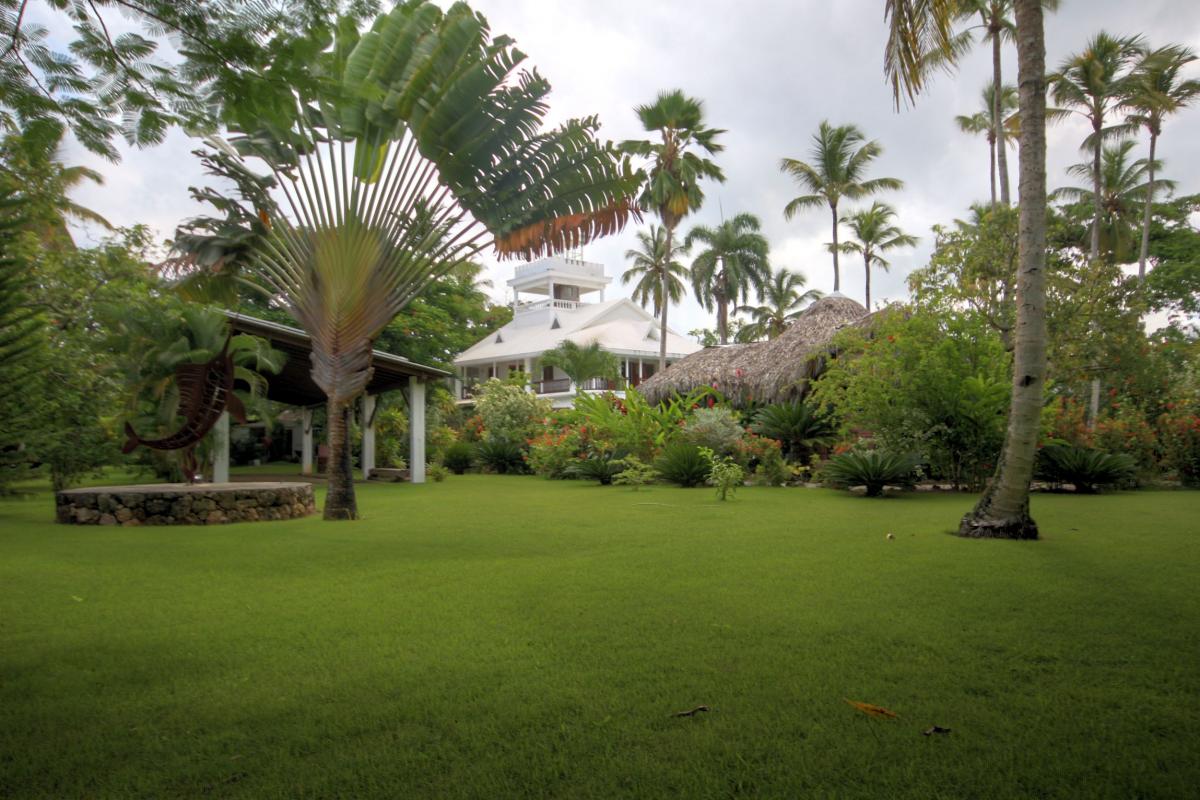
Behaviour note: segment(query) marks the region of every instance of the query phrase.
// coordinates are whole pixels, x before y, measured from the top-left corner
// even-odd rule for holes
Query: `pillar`
[[[230,414],[226,411],[221,414],[214,428],[213,483],[227,483],[230,479],[229,471],[230,457]]]
[[[426,455],[425,450],[426,434],[425,427],[425,384],[416,376],[409,376],[409,416],[410,438],[410,454],[409,465],[411,483],[418,484],[425,482]]]
[[[312,408],[304,408],[301,412],[302,445],[301,449],[302,457],[302,475],[313,475],[313,425],[312,421],[313,413]]]
[[[361,464],[362,476],[364,480],[369,479],[371,471],[375,468],[375,424],[374,417],[377,398],[365,393],[362,397],[361,410],[362,415],[361,424],[362,431]]]

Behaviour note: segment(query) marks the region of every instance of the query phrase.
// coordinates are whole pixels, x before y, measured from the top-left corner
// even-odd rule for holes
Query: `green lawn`
[[[1035,497],[1042,542],[969,541],[947,535],[972,498],[923,494],[875,502],[819,489],[751,489],[720,505],[709,490],[629,490],[515,477],[464,476],[439,484],[361,486],[359,524],[305,520],[205,528],[102,528],[53,525],[50,496],[0,503],[0,797],[478,798],[549,797],[1175,798],[1193,795],[1200,780],[1200,492]],[[886,705],[899,720],[868,719],[842,698]],[[692,719],[669,716],[702,703],[713,709]],[[953,729],[949,736],[921,736],[933,723]]]

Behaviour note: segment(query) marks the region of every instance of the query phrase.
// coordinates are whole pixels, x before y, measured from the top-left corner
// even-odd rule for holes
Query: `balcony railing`
[[[532,383],[535,393],[540,394],[565,393],[571,391],[571,382],[568,378],[537,381]],[[600,378],[592,378],[584,382],[581,388],[585,391],[619,391],[625,389],[626,383],[625,379],[612,380]]]
[[[587,275],[604,278],[605,270],[603,263],[591,262],[577,259],[560,257],[562,261],[577,271]],[[545,259],[518,266],[514,271],[514,276],[518,278],[549,271],[557,265],[553,262]]]
[[[539,301],[519,304],[516,308],[516,314],[552,308],[562,310],[575,310],[586,304],[584,302],[559,299],[550,299]]]

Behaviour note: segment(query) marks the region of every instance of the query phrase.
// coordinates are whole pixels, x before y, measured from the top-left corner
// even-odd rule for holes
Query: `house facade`
[[[460,402],[469,402],[475,386],[493,377],[502,379],[519,372],[529,376],[531,390],[553,401],[555,407],[569,407],[577,389],[560,369],[541,364],[542,354],[559,346],[566,339],[583,346],[597,341],[603,349],[616,355],[620,364],[619,380],[592,379],[578,390],[589,392],[613,391],[619,394],[653,375],[657,371],[661,332],[656,318],[627,298],[604,300],[605,289],[611,281],[602,264],[565,256],[551,256],[518,266],[508,284],[513,292],[513,320],[455,358],[457,396]],[[696,342],[669,329],[667,335],[667,365],[703,348]]]

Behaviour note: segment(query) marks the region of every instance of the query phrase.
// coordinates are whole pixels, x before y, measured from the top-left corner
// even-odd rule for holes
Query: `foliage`
[[[761,230],[761,221],[751,213],[740,213],[714,227],[698,225],[687,234],[684,247],[688,250],[698,244],[705,246],[694,258],[690,271],[695,297],[705,310],[717,312],[717,327],[720,344],[728,342],[728,318],[730,309],[749,300],[751,289],[759,294],[770,279],[769,245]]]
[[[706,481],[711,469],[711,462],[696,445],[685,442],[677,442],[667,446],[655,462],[654,468],[665,480],[685,488],[689,488],[701,485]]]
[[[1144,285],[1152,309],[1167,311],[1175,315],[1200,315],[1200,230],[1192,221],[1200,210],[1200,194],[1175,198],[1171,203],[1155,203],[1150,232],[1149,254],[1154,263],[1154,269],[1147,274]]]
[[[632,262],[630,267],[622,273],[622,285],[636,281],[631,295],[633,300],[643,306],[651,306],[656,317],[661,317],[663,290],[665,284],[668,301],[673,304],[681,302],[685,293],[684,280],[690,276],[687,267],[678,260],[687,251],[683,245],[671,244],[671,254],[667,254],[667,237],[665,228],[652,224],[647,231],[638,231],[636,235],[641,249],[628,249],[625,253],[625,259]]]
[[[565,426],[559,429],[547,429],[533,438],[530,444],[527,462],[530,469],[534,474],[550,479],[557,479],[569,477],[569,469],[579,456],[583,442],[578,429],[572,426]]]
[[[620,376],[620,361],[614,354],[602,349],[598,341],[594,341],[582,346],[570,340],[564,340],[555,348],[544,352],[541,358],[541,364],[556,367],[566,373],[576,388],[577,393],[582,393],[585,382],[593,378],[614,380]]]
[[[822,468],[821,478],[833,486],[847,488],[860,485],[866,487],[866,497],[881,497],[886,485],[911,486],[915,480],[915,470],[920,460],[913,455],[880,450],[865,450],[848,452],[833,456]]]
[[[1174,471],[1179,481],[1185,486],[1200,487],[1200,409],[1177,408],[1167,412],[1159,417],[1157,427],[1159,439],[1161,443],[1165,465]]]
[[[525,442],[537,434],[546,418],[550,416],[552,409],[549,401],[531,393],[518,386],[510,385],[493,378],[482,384],[475,394],[475,407],[483,428],[484,441],[503,440],[513,442]]]
[[[703,386],[684,397],[677,396],[656,406],[649,404],[641,394],[632,389],[626,391],[624,399],[609,394],[599,395],[584,395],[576,398],[574,409],[567,416],[574,421],[593,438],[610,441],[616,449],[633,454],[648,463],[654,460],[661,449],[678,437],[692,409],[704,400],[714,400],[719,396],[711,389]]]
[[[745,432],[739,423],[734,412],[728,407],[719,405],[708,408],[697,408],[689,415],[680,433],[680,438],[684,441],[697,446],[707,448],[722,456],[734,455]]]
[[[451,472],[447,467],[435,463],[427,466],[426,470],[426,474],[428,478],[437,483],[444,482]]]
[[[658,477],[658,473],[653,466],[646,464],[635,456],[630,455],[622,459],[625,468],[613,477],[612,484],[620,486],[629,486],[633,491],[637,491],[641,488],[655,482]]]
[[[407,465],[403,454],[406,452],[406,440],[409,430],[409,421],[408,416],[403,409],[397,406],[389,406],[376,411],[375,418],[376,446],[376,456],[380,467],[403,468]]]
[[[463,475],[471,466],[475,457],[475,449],[471,443],[464,441],[458,441],[448,445],[443,454],[443,465],[457,475]]]
[[[492,438],[479,443],[475,449],[477,461],[483,466],[498,474],[517,473],[524,471],[525,464],[523,454],[519,445],[511,441],[498,438]]]
[[[807,400],[795,400],[789,402],[771,405],[761,409],[755,415],[751,428],[758,433],[780,442],[784,449],[783,455],[789,460],[806,463],[814,452],[831,444],[835,437],[835,427],[828,415],[822,413],[817,407]]]
[[[815,289],[802,291],[807,278],[801,273],[782,268],[775,271],[760,288],[760,304],[755,306],[745,305],[739,306],[735,311],[751,315],[751,321],[744,329],[734,332],[734,340],[738,342],[755,341],[763,339],[773,339],[784,331],[792,321],[798,317],[805,305],[822,297],[823,293]]]
[[[611,451],[602,450],[592,452],[575,461],[566,470],[566,476],[596,481],[602,485],[611,485],[616,477],[626,469],[626,462],[615,453]]]
[[[707,447],[700,447],[699,452],[711,465],[706,479],[709,484],[715,487],[718,500],[725,501],[743,484],[745,477],[745,470],[734,461],[732,457],[719,455]]]
[[[784,459],[779,447],[775,447],[768,450],[765,456],[760,459],[754,469],[754,478],[757,483],[766,486],[776,487],[786,485],[793,477],[793,473]]]
[[[1124,453],[1109,454],[1099,450],[1066,444],[1051,444],[1040,448],[1035,473],[1037,478],[1056,485],[1073,484],[1078,493],[1094,494],[1102,487],[1131,481],[1135,477],[1136,463],[1132,457]]]
[[[1148,474],[1156,471],[1159,465],[1159,443],[1154,427],[1148,419],[1146,412],[1133,401],[1119,403],[1113,401],[1097,421],[1091,436],[1091,445],[1106,452],[1130,455],[1140,474]]]
[[[905,233],[891,221],[895,218],[895,210],[886,203],[875,201],[870,208],[857,210],[841,217],[839,221],[849,227],[854,237],[840,246],[841,252],[862,254],[865,271],[865,308],[871,311],[871,269],[876,266],[887,272],[891,264],[882,254],[901,247],[914,247],[919,240],[915,237]]]

